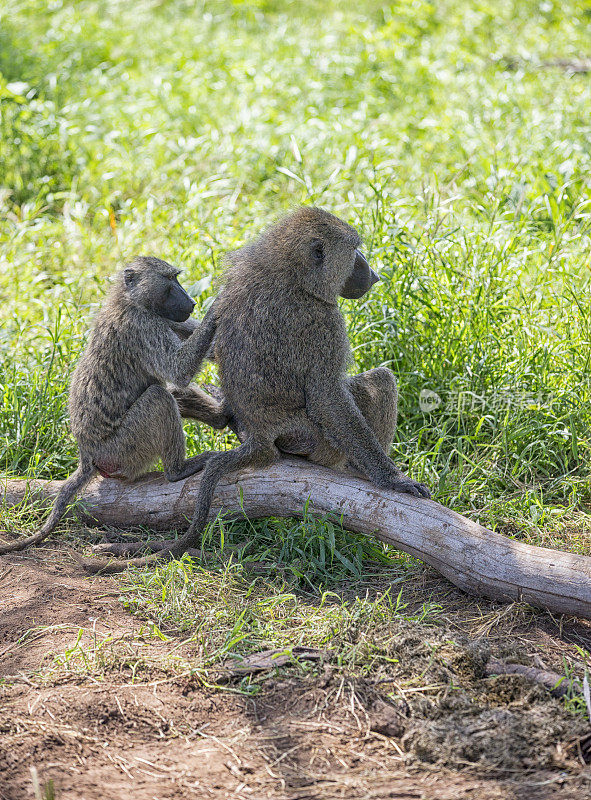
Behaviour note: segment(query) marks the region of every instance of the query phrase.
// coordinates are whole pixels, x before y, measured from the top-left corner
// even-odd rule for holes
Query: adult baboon
[[[205,453],[186,460],[184,433],[177,402],[165,386],[167,382],[183,388],[192,405],[191,415],[217,428],[225,427],[227,418],[219,403],[189,382],[199,368],[213,340],[216,323],[211,309],[201,324],[188,319],[196,304],[177,281],[179,271],[165,261],[152,257],[138,257],[119,273],[95,321],[89,342],[75,370],[70,388],[69,405],[71,428],[79,446],[79,466],[62,487],[47,521],[36,535],[0,547],[0,554],[21,550],[46,538],[54,529],[73,496],[98,473],[104,476],[132,480],[145,472],[158,458],[162,459],[166,478],[171,481],[181,480],[201,469],[208,457]]]
[[[339,467],[347,461],[379,487],[407,492],[420,497],[430,497],[429,489],[405,476],[387,455],[396,425],[397,405],[396,382],[391,372],[383,367],[347,379],[345,371],[350,351],[344,320],[336,302],[339,296],[358,300],[379,279],[359,251],[360,237],[354,228],[322,209],[303,207],[267,231],[256,241],[231,255],[225,286],[215,305],[216,332],[214,349],[227,411],[235,414],[243,443],[231,451],[208,454],[192,523],[184,536],[175,542],[151,542],[151,547],[162,551],[156,556],[109,564],[104,572],[120,571],[130,564],[142,567],[163,554],[177,557],[195,544],[206,522],[215,486],[225,473],[248,466],[266,466],[278,458],[280,450],[307,456],[312,462]],[[120,554],[137,552],[146,544],[102,545],[100,551]],[[94,562],[88,569],[103,569],[108,562]],[[184,397],[185,412],[191,402]]]

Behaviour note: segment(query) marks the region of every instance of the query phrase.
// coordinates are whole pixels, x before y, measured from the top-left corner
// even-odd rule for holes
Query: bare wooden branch
[[[485,672],[487,676],[510,675],[519,675],[540,684],[545,688],[555,697],[563,697],[576,694],[582,694],[583,690],[579,681],[567,678],[554,672],[524,665],[504,662],[492,657],[485,665]]]
[[[255,518],[301,516],[304,504],[309,500],[309,509],[319,513],[336,512],[346,529],[375,537],[428,563],[455,585],[470,593],[507,601],[521,601],[558,613],[565,613],[591,619],[591,557],[526,545],[494,532],[434,502],[402,494],[380,490],[361,478],[319,467],[299,459],[284,459],[266,469],[245,469],[233,474],[219,484],[212,509],[212,517],[222,510],[231,516]],[[81,520],[123,528],[142,525],[158,530],[183,529],[192,515],[200,480],[198,475],[179,483],[168,483],[161,473],[153,473],[130,485],[107,479],[95,479],[80,497],[85,511],[76,513]],[[55,496],[61,484],[57,482],[9,480],[5,483],[4,500],[7,505],[15,505],[28,497],[47,500]]]

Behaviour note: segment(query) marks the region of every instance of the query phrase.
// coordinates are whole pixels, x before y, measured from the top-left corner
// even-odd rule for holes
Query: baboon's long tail
[[[215,488],[222,477],[229,472],[249,466],[265,466],[273,462],[278,456],[278,452],[272,444],[266,443],[262,445],[251,438],[235,449],[214,454],[208,461],[202,475],[195,511],[189,528],[183,537],[176,541],[172,547],[168,547],[143,558],[129,559],[116,561],[100,559],[86,559],[80,563],[88,573],[116,574],[132,566],[142,568],[168,558],[180,558],[185,551],[199,543],[200,535],[207,521]]]
[[[85,486],[97,473],[92,463],[79,465],[75,472],[67,479],[57,495],[53,508],[46,522],[37,533],[12,543],[0,546],[0,555],[23,550],[32,545],[39,544],[52,533],[65,511],[73,496]]]

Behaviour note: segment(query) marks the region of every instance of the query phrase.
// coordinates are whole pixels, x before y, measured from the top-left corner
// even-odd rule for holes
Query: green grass
[[[320,204],[360,227],[371,263],[381,271],[383,281],[360,303],[344,302],[357,371],[386,363],[399,375],[401,420],[394,455],[413,476],[432,485],[437,500],[525,541],[589,554],[591,523],[590,248],[591,76],[546,64],[555,59],[578,60],[588,55],[591,14],[586,2],[483,1],[315,2],[26,2],[5,0],[0,13],[0,468],[6,475],[64,478],[74,467],[77,452],[66,423],[67,384],[111,272],[136,253],[154,253],[182,267],[201,304],[215,291],[222,254],[251,238],[284,211],[301,202]],[[278,563],[292,585],[309,590],[363,577],[375,564],[413,572],[413,562],[343,532],[337,524],[308,520],[234,525],[231,537],[251,541],[232,558]],[[232,438],[187,425],[190,450],[232,445]],[[440,404],[430,411],[419,400],[425,389],[437,393]],[[14,525],[23,531],[37,523],[21,513]],[[207,533],[210,548],[220,546],[220,526]]]

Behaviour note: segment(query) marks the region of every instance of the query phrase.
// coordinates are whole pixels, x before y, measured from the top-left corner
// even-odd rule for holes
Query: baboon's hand
[[[395,480],[391,483],[389,488],[394,489],[392,490],[411,494],[417,497],[422,497],[428,499],[431,497],[431,493],[427,486],[423,484],[406,477],[402,477],[402,478]]]

